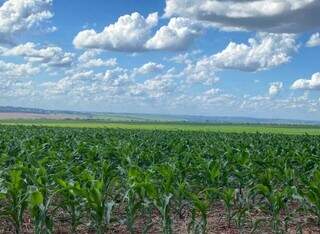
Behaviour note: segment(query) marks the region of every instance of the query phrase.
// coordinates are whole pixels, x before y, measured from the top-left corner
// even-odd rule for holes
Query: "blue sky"
[[[8,105],[68,110],[176,114],[261,117],[268,118],[320,119],[320,28],[320,2],[316,0],[262,0],[244,1],[234,0],[228,1],[206,0],[93,0],[89,1],[67,0],[0,0],[0,105]]]

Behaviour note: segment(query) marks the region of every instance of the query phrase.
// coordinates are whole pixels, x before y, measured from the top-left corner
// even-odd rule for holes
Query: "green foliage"
[[[316,214],[318,224],[320,225],[320,171],[318,170],[314,172],[314,173],[311,180],[308,182],[305,188],[304,190],[303,188],[302,194],[305,199],[307,207],[315,216]]]
[[[14,165],[12,169],[8,171],[4,171],[4,179],[0,179],[1,187],[0,194],[1,204],[5,204],[0,209],[0,215],[7,218],[11,221],[15,228],[16,233],[18,234],[22,233],[23,216],[25,211],[27,208],[28,204],[27,200],[28,196],[27,189],[27,185],[23,177],[22,171],[17,164],[16,169]]]
[[[155,222],[154,215],[159,217],[158,225],[163,233],[170,234],[174,232],[173,218],[183,219],[189,216],[189,233],[206,233],[208,226],[208,216],[217,207],[223,207],[225,212],[224,217],[229,226],[236,225],[242,233],[246,224],[256,223],[253,229],[267,223],[272,232],[277,233],[286,232],[288,224],[296,210],[289,210],[291,203],[298,203],[297,209],[307,215],[312,214],[317,217],[320,225],[320,137],[306,135],[296,136],[267,134],[191,132],[185,131],[153,131],[110,129],[75,129],[60,128],[0,126],[0,218],[11,222],[17,233],[21,233],[25,216],[31,217],[34,233],[54,233],[57,217],[62,213],[64,219],[70,223],[70,233],[77,233],[79,225],[86,226],[96,233],[104,233],[115,224],[125,224],[130,233],[148,233]],[[263,212],[268,222],[257,221],[250,213]],[[144,220],[141,230],[137,230],[137,218]]]

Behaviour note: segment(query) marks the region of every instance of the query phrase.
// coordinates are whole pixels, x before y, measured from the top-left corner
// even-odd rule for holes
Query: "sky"
[[[132,113],[175,114],[221,116],[236,116],[316,120],[320,120],[320,0],[314,0],[133,0],[0,0],[0,106],[18,106],[62,110]]]

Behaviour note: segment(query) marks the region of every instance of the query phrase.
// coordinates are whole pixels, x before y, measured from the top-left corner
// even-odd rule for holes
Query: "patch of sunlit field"
[[[316,135],[320,135],[320,126],[300,125],[256,124],[223,124],[197,123],[175,122],[146,122],[116,121],[92,120],[49,120],[45,119],[41,120],[28,120],[22,119],[20,120],[1,120],[0,124],[5,125],[13,125],[36,126],[58,127],[79,128],[108,128],[131,129],[152,130],[175,131],[206,131],[213,132],[236,133],[265,133],[288,134],[295,134],[299,135],[303,134]]]

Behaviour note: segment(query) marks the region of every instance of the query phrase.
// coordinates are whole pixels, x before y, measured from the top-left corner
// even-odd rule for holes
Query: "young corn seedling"
[[[107,163],[104,163],[102,169],[101,179],[96,179],[87,171],[85,171],[82,177],[82,182],[83,186],[80,187],[77,192],[85,201],[86,205],[90,212],[91,218],[92,223],[95,229],[97,234],[102,234],[109,225],[111,221],[111,215],[113,208],[114,204],[115,204],[113,200],[110,200],[111,191],[110,190],[113,185],[114,185],[115,179],[114,171],[112,169]]]
[[[123,182],[127,184],[127,190],[124,199],[126,202],[126,223],[129,233],[136,233],[135,228],[135,221],[137,217],[140,212],[145,215],[145,221],[143,228],[142,233],[147,233],[152,226],[152,215],[154,207],[153,205],[152,198],[154,198],[156,193],[156,189],[152,181],[150,173],[143,171],[140,167],[136,166],[131,166],[128,170],[127,179]]]
[[[162,220],[162,229],[164,234],[171,234],[172,232],[170,212],[170,205],[173,194],[172,194],[175,189],[173,186],[174,184],[175,176],[174,172],[174,168],[167,164],[162,164],[164,165],[159,165],[156,169],[156,170],[160,175],[160,181],[157,182],[160,186],[157,188],[153,198],[153,203],[160,213]]]
[[[317,223],[320,227],[320,171],[318,170],[316,171],[315,171],[311,180],[305,187],[302,191],[301,193],[302,195],[305,199],[307,205],[307,209],[313,214],[317,217]]]
[[[17,169],[13,169],[9,171],[7,177],[1,181],[0,194],[0,199],[3,200],[4,206],[0,208],[0,216],[9,219],[14,226],[16,234],[22,234],[23,217],[24,213],[27,208],[28,204],[27,199],[28,198],[26,181],[22,178],[22,171]]]
[[[188,185],[186,181],[179,181],[176,186],[177,186],[175,190],[173,191],[174,193],[174,197],[176,201],[175,203],[176,209],[180,219],[182,219],[184,215],[183,214],[183,210],[186,204],[185,201],[187,198],[188,189]]]
[[[200,234],[204,234],[206,233],[207,223],[207,215],[209,207],[209,203],[204,199],[203,199],[198,196],[193,194],[189,194],[190,200],[191,198],[192,207],[191,220],[188,226],[188,233]],[[198,214],[200,215],[200,219],[197,218]]]
[[[154,197],[153,202],[154,206],[157,208],[160,213],[162,222],[162,233],[165,234],[172,234],[172,226],[170,214],[170,202],[172,198],[172,194],[164,195],[166,194],[159,193]]]
[[[86,205],[90,212],[91,220],[97,234],[101,234],[105,232],[106,227],[110,224],[112,210],[114,205],[114,201],[107,201],[107,197],[105,193],[104,185],[103,181],[95,180],[88,182],[87,187],[83,187],[78,190],[78,194],[84,198]]]
[[[220,181],[221,174],[221,170],[219,165],[214,162],[210,162],[210,163],[207,167],[206,172],[207,170],[207,176],[209,180],[207,192],[210,197],[211,200],[214,200],[218,198],[218,194],[216,191],[218,190]]]
[[[42,165],[36,168],[29,168],[28,175],[29,184],[33,184],[29,188],[29,207],[35,228],[38,233],[53,233],[53,223],[52,218],[55,214],[56,208],[52,206],[52,202],[55,196],[58,191],[52,188],[53,180],[51,182],[53,175],[50,175],[47,171]]]
[[[231,222],[234,215],[233,213],[232,215],[232,208],[234,204],[235,193],[235,189],[229,188],[225,188],[227,189],[224,189],[221,195],[227,215],[228,228],[229,227],[231,226]]]
[[[129,189],[126,194],[125,197],[126,203],[127,201],[126,210],[126,223],[128,230],[131,234],[135,233],[135,221],[139,210],[142,204],[141,202],[137,201],[136,196],[135,190],[133,189]]]
[[[235,197],[236,195],[235,204],[235,208],[236,210],[234,216],[235,214],[235,221],[240,233],[244,233],[244,227],[247,216],[250,209],[251,204],[250,201],[249,192],[247,191],[241,191],[236,191]]]
[[[82,215],[84,211],[84,207],[83,200],[78,196],[77,192],[80,188],[80,184],[78,183],[73,183],[67,182],[61,179],[57,179],[57,185],[58,183],[61,187],[62,188],[58,191],[58,195],[59,195],[61,200],[59,206],[60,207],[68,214],[71,220],[70,219],[71,229],[71,233],[75,233],[77,232],[77,228],[81,223]]]
[[[135,233],[135,221],[139,211],[143,209],[143,204],[145,196],[145,194],[143,190],[145,178],[144,174],[139,167],[134,167],[132,166],[128,171],[127,179],[126,181],[128,189],[124,198],[127,204],[126,205],[126,223],[128,230],[131,234]]]
[[[271,220],[271,225],[273,232],[277,233],[285,231],[283,227],[282,221],[280,215],[281,211],[286,208],[288,200],[290,199],[292,195],[292,191],[290,188],[286,188],[283,190],[278,190],[275,188],[271,187],[271,184],[257,184],[255,187],[255,191],[259,194],[261,194],[264,198],[266,203],[265,206],[262,206],[263,210],[271,215],[272,219]]]
[[[31,213],[31,217],[32,217],[35,230],[35,233],[44,234],[49,234],[53,233],[53,223],[48,213],[50,203],[50,199],[46,201],[44,198],[43,194],[35,187],[31,187],[30,189],[29,196],[29,209]]]

